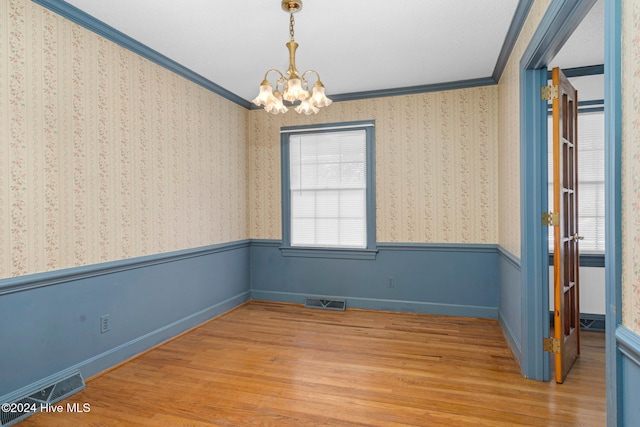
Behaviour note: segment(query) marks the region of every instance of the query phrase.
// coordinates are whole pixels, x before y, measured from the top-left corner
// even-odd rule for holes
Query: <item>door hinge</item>
[[[542,86],[541,89],[541,100],[545,100],[547,101],[557,99],[559,95],[559,92],[558,85],[551,85],[547,86]]]
[[[548,337],[550,338],[543,338],[543,348],[545,352],[554,353],[554,354],[559,353],[560,353],[560,342],[559,340],[552,337]]]
[[[558,212],[543,212],[542,215],[542,225],[545,226],[559,226],[560,222],[560,217]]]

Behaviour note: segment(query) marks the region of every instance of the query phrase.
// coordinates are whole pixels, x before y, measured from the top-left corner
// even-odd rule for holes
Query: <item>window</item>
[[[579,234],[585,237],[580,243],[580,253],[604,253],[605,240],[604,201],[604,113],[601,108],[587,108],[579,111],[578,122],[578,204],[579,213],[578,226]],[[549,117],[549,152],[548,163],[549,195],[548,202],[549,209],[553,210],[553,158],[552,148],[553,140],[551,117]],[[553,252],[553,227],[549,227],[549,250]]]
[[[336,251],[342,251],[341,256],[369,257],[375,249],[375,231],[374,170],[373,151],[374,131],[373,122],[359,122],[307,127],[282,128],[282,152],[283,249],[289,249],[284,254],[308,256],[313,253],[319,256],[336,255]]]

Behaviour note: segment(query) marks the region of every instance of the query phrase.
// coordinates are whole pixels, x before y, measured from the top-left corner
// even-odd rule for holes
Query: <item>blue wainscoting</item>
[[[622,395],[622,401],[618,407],[619,411],[618,418],[619,425],[628,426],[640,426],[640,406],[638,403],[638,396],[640,396],[640,336],[623,326],[616,327],[616,341],[621,360],[620,365],[621,365],[618,379],[618,385]]]
[[[338,254],[332,257],[283,256],[280,240],[248,240],[9,279],[0,280],[0,337],[8,350],[0,351],[0,401],[11,401],[78,369],[86,378],[101,372],[250,299],[303,303],[306,296],[346,299],[347,307],[499,319],[514,353],[519,356],[522,331],[521,317],[518,311],[522,291],[519,261],[496,245],[448,244],[378,243],[375,259],[354,259]],[[109,314],[110,331],[100,333],[100,318]]]
[[[279,240],[252,240],[250,252],[251,278],[251,293],[253,299],[298,303],[303,303],[306,296],[324,297],[346,299],[347,307],[369,309],[489,318],[497,318],[499,293],[498,278],[498,253],[496,245],[462,244],[445,244],[377,243],[377,256],[373,260],[306,257],[287,257],[282,255]]]
[[[522,278],[520,266],[520,260],[502,247],[498,247],[499,255],[499,281],[500,285],[499,296],[499,312],[498,319],[511,350],[522,367],[522,339],[523,335],[522,322],[522,297],[523,291]]]
[[[249,261],[249,240],[144,257],[15,278],[0,280],[0,337],[2,344],[0,355],[0,401],[10,401],[68,371],[79,369],[86,379],[246,301],[250,298]],[[110,331],[100,333],[100,318],[109,314]]]

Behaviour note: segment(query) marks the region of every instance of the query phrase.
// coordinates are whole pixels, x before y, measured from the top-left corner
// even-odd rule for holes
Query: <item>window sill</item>
[[[583,253],[579,255],[580,267],[605,267],[605,263],[604,254],[590,253]],[[549,252],[549,265],[552,266],[554,265],[554,257],[553,252]]]
[[[279,247],[283,256],[288,257],[322,258],[346,259],[365,260],[375,260],[378,250],[376,249],[353,249],[331,248],[293,247]]]

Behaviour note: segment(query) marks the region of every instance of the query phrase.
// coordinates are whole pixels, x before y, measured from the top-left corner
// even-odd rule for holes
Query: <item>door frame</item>
[[[622,66],[621,60],[622,13],[620,0],[605,0],[605,26],[604,30],[605,44],[605,111],[605,231],[606,235],[605,248],[606,314],[606,373],[607,395],[607,426],[618,426],[618,421],[622,422],[623,397],[622,388],[622,355],[619,349],[616,334],[618,327],[622,322],[622,183],[622,92],[621,84]]]
[[[541,213],[548,210],[547,137],[547,102],[540,99],[540,87],[548,84],[547,65],[552,60],[582,21],[596,0],[552,0],[525,51],[520,62],[520,118],[521,238],[521,273],[523,288],[522,308],[523,326],[522,372],[527,378],[550,381],[549,355],[543,351],[543,338],[549,337],[550,325],[549,321],[548,256],[548,235],[541,221]]]
[[[521,276],[524,291],[522,301],[523,337],[522,371],[527,378],[549,381],[549,355],[542,350],[542,338],[549,336],[548,295],[548,237],[541,224],[540,213],[547,210],[547,121],[546,102],[540,102],[539,87],[547,84],[547,66],[596,1],[552,0],[520,62],[521,234]],[[616,329],[621,323],[622,302],[621,297],[621,198],[621,134],[622,130],[621,93],[621,38],[622,16],[620,0],[605,0],[605,167],[606,211],[605,224],[607,236],[605,245],[606,293],[606,359],[607,425],[614,426],[621,420],[621,358],[616,339]]]

